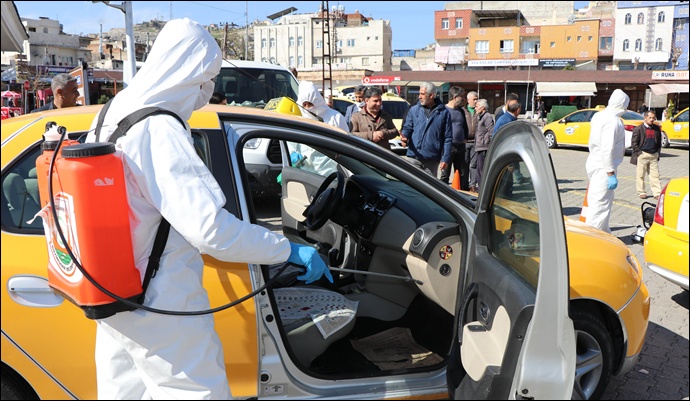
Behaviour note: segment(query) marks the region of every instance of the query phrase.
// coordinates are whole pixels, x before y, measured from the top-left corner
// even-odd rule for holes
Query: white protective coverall
[[[589,180],[587,199],[588,207],[582,212],[587,224],[599,229],[610,233],[609,221],[612,204],[614,197],[614,190],[609,188],[609,173],[613,173],[613,179],[617,180],[617,168],[623,160],[625,151],[625,128],[620,117],[627,109],[630,99],[622,90],[616,89],[612,94],[606,108],[592,116],[589,141],[589,155],[586,162],[586,169]]]
[[[325,100],[313,83],[309,81],[301,81],[299,85],[297,105],[301,106],[302,114],[305,118],[316,119],[314,115],[321,117],[325,123],[341,129],[346,133],[349,133],[349,128],[343,115],[339,112],[331,108],[326,104]],[[333,160],[305,144],[287,143],[291,153],[296,152],[300,155],[307,158],[301,168],[310,171],[326,176],[337,170],[337,163]],[[304,101],[313,104],[313,107],[305,109],[303,105]]]
[[[291,254],[291,245],[287,239],[264,228],[239,220],[223,208],[226,198],[212,174],[196,153],[188,126],[184,127],[171,115],[155,115],[134,125],[115,145],[124,152],[127,192],[131,210],[131,224],[136,265],[143,277],[162,215],[171,223],[171,229],[157,274],[150,282],[144,304],[154,308],[182,311],[204,310],[210,308],[208,296],[202,285],[203,253],[224,261],[270,264],[286,261]],[[222,346],[214,327],[214,315],[192,316],[169,316],[137,310],[118,314],[98,321],[96,347],[98,393],[99,399],[229,399],[231,395],[226,374]],[[106,141],[121,119],[144,106],[157,106],[172,111],[186,121],[194,111],[209,101],[213,87],[212,79],[221,71],[221,52],[213,37],[200,25],[186,18],[169,21],[159,34],[146,62],[127,87],[114,98],[105,118],[100,141]],[[95,137],[91,131],[86,142],[93,142]],[[101,205],[105,214],[109,205]]]

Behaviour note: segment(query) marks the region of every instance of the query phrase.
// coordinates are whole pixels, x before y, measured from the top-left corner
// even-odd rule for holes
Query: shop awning
[[[575,96],[594,96],[595,91],[597,93],[596,84],[593,82],[536,82],[537,95],[543,97]]]
[[[653,84],[649,86],[654,95],[664,95],[670,93],[689,93],[688,84],[664,83],[665,84]]]

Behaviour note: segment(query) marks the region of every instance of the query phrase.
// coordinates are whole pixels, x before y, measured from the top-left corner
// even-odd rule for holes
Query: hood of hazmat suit
[[[607,107],[593,116],[590,127],[589,148],[590,153],[587,160],[587,171],[590,172],[597,169],[603,169],[608,172],[615,171],[622,161],[624,157],[625,149],[625,131],[623,123],[620,117],[627,109],[630,99],[622,90],[616,89],[612,94],[609,100]]]
[[[315,106],[309,111],[317,115],[322,118],[324,122],[332,126],[340,128],[345,132],[349,132],[349,128],[343,115],[337,111],[330,108],[321,94],[313,83],[309,81],[301,81],[299,85],[297,104],[301,107],[306,100]],[[302,115],[309,118],[308,114],[304,110]]]
[[[127,134],[117,140],[116,147],[122,154],[125,170],[135,262],[143,277],[159,223],[163,216],[172,225],[157,273],[151,280],[144,302],[145,306],[176,311],[195,311],[209,308],[208,295],[202,286],[203,252],[221,261],[266,264],[285,262],[291,254],[290,243],[285,237],[238,219],[223,207],[226,201],[223,191],[196,151],[188,127],[184,127],[172,116],[156,115],[147,118],[131,127]],[[157,399],[228,398],[230,394],[221,344],[215,331],[213,315],[182,317],[157,314],[138,310],[119,314],[99,321],[96,352],[99,399],[141,398],[145,396]],[[127,87],[114,98],[105,118],[100,140],[106,141],[121,119],[142,107],[155,106],[174,112],[186,121],[195,109],[208,102],[213,79],[221,69],[221,51],[213,37],[198,23],[185,18],[168,21],[158,36],[146,62]],[[95,141],[95,135],[91,131],[86,142]],[[114,205],[102,205],[105,214]],[[96,127],[97,116],[91,127]]]

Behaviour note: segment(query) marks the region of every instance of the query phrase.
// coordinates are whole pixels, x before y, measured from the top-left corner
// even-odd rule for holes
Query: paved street
[[[689,301],[688,292],[661,278],[644,266],[644,278],[652,299],[649,325],[645,342],[640,359],[632,371],[622,377],[613,379],[602,399],[619,400],[644,399],[662,399],[667,400],[688,399],[689,393],[688,343],[689,337]],[[638,198],[635,187],[635,169],[627,156],[618,171],[619,185],[616,191],[610,226],[613,234],[629,246],[643,265],[644,259],[643,245],[632,243],[631,236],[641,222],[640,206],[644,201]],[[587,187],[585,164],[588,153],[587,148],[558,148],[551,151],[559,186],[564,214],[578,219]],[[672,178],[688,175],[689,165],[688,148],[663,148],[660,164],[662,187]],[[655,202],[652,197],[646,201]],[[649,186],[646,192],[651,193]]]

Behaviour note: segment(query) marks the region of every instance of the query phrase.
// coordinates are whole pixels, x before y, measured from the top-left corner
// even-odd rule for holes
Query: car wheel
[[[557,147],[557,142],[555,136],[555,134],[551,131],[547,131],[545,134],[546,144],[549,149],[553,149]]]
[[[38,396],[30,386],[10,368],[3,365],[0,379],[1,383],[1,400],[39,400]]]
[[[666,134],[662,130],[662,136],[661,145],[663,148],[667,148],[671,145],[670,144],[669,140]]]
[[[573,320],[576,338],[576,372],[572,399],[581,400],[599,399],[605,390],[610,378],[612,371],[614,356],[612,339],[606,328],[599,318],[587,311],[573,310],[570,315]]]

